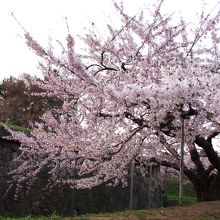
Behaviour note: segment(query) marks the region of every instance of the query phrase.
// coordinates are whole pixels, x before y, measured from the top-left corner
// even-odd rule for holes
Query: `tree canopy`
[[[120,29],[109,24],[105,24],[108,31],[104,37],[95,32],[93,23],[90,32],[81,38],[85,44],[85,51],[80,54],[75,51],[75,41],[71,34],[67,34],[66,43],[61,56],[57,56],[51,49],[47,50],[40,45],[29,33],[25,32],[26,43],[42,60],[40,66],[45,80],[35,82],[43,91],[40,96],[56,97],[63,100],[62,108],[49,110],[42,117],[44,123],[33,125],[30,137],[20,133],[12,132],[12,138],[20,141],[22,153],[18,159],[23,163],[13,174],[14,181],[20,186],[25,183],[31,184],[39,173],[47,169],[50,177],[51,184],[67,184],[73,188],[90,188],[105,182],[116,184],[120,181],[126,184],[126,176],[131,162],[135,159],[142,169],[150,161],[154,161],[165,166],[179,170],[179,151],[181,118],[185,121],[186,137],[185,150],[186,158],[184,172],[194,184],[200,175],[208,177],[214,173],[219,175],[220,167],[220,159],[218,154],[213,148],[211,141],[219,132],[220,87],[219,66],[219,11],[214,15],[201,13],[200,22],[196,27],[189,26],[183,19],[174,22],[171,17],[161,14],[162,1],[146,12],[131,16],[124,11],[123,5],[114,4],[119,16],[121,24]],[[198,151],[198,146],[204,150],[205,157]]]
[[[30,127],[30,123],[36,122],[40,122],[42,114],[48,110],[57,106],[62,106],[62,101],[55,98],[42,97],[33,95],[34,93],[38,93],[42,91],[37,85],[33,84],[34,81],[38,81],[41,79],[34,78],[27,74],[17,78],[11,77],[7,79],[3,80],[0,86],[0,113],[1,111],[0,117],[0,121],[6,123],[26,127]]]

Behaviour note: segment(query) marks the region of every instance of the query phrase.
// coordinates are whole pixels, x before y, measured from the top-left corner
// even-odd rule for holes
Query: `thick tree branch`
[[[165,160],[160,160],[156,158],[152,158],[151,157],[150,162],[154,162],[162,166],[169,167],[167,168],[172,168],[178,171],[180,170],[180,167],[178,163],[177,165],[177,163]],[[194,178],[195,173],[192,170],[188,169],[185,165],[184,167],[184,174],[190,179]]]
[[[205,169],[200,159],[200,157],[196,148],[193,146],[193,147],[190,151],[191,160],[192,160],[196,167],[197,172],[200,174],[201,174],[205,173]]]
[[[216,168],[212,165],[211,164],[205,172],[206,175],[208,175]]]
[[[138,132],[142,130],[145,126],[142,126],[135,128],[129,136],[124,140],[117,144],[113,146],[112,145],[112,149],[119,147],[117,150],[109,154],[109,157],[106,157],[109,159],[114,155],[118,153],[123,148],[125,144],[129,142]]]
[[[144,126],[143,125],[146,127],[147,127],[147,123],[146,125],[144,125],[145,120],[143,118],[139,118],[134,116],[129,112],[124,112],[125,119],[126,118],[132,120],[133,122],[140,126]],[[113,115],[108,113],[104,113],[100,112],[97,116],[100,117],[107,118],[118,117],[122,115],[119,114]]]
[[[143,126],[144,122],[144,120],[140,118],[134,117],[131,113],[127,112],[124,113],[124,114],[126,118],[130,119],[131,120],[135,123],[140,126]]]
[[[211,139],[206,139],[202,137],[198,136],[197,135],[195,142],[199,147],[203,148],[211,164],[220,172],[220,159],[218,155],[214,149],[211,142]]]
[[[157,134],[159,138],[161,143],[173,157],[177,160],[179,160],[179,155],[175,149],[169,144],[163,134],[159,133]]]

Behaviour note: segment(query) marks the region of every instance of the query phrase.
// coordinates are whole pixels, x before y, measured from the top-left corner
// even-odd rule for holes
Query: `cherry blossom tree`
[[[120,28],[108,23],[105,36],[101,36],[95,32],[94,23],[88,34],[80,38],[85,44],[84,50],[80,54],[75,51],[75,40],[68,31],[66,39],[66,46],[62,45],[63,53],[58,57],[51,49],[46,50],[25,30],[25,37],[28,47],[34,51],[42,60],[40,67],[44,76],[44,81],[35,83],[45,91],[37,95],[60,98],[64,101],[62,108],[47,111],[42,117],[44,123],[33,125],[31,135],[27,136],[21,133],[11,131],[11,138],[21,142],[21,154],[18,159],[21,164],[12,174],[12,179],[17,185],[18,191],[25,183],[28,188],[40,173],[46,170],[49,175],[51,185],[66,184],[73,188],[90,188],[103,183],[116,184],[121,181],[125,185],[130,164],[135,160],[143,172],[148,162],[153,161],[164,166],[179,170],[179,157],[181,119],[185,124],[185,158],[184,173],[194,185],[199,200],[220,199],[220,189],[217,183],[220,179],[220,157],[213,147],[212,140],[219,132],[219,102],[220,98],[219,55],[218,45],[219,41],[218,23],[220,12],[218,11],[215,15],[202,13],[197,27],[187,24],[182,18],[177,22],[172,21],[172,16],[163,15],[161,11],[163,0],[153,7],[134,16],[127,15],[122,5],[115,3],[115,7],[120,19]]]

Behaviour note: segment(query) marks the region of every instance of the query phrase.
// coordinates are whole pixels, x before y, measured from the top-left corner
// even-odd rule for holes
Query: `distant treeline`
[[[41,122],[40,118],[44,112],[56,106],[58,107],[62,105],[62,101],[55,98],[51,98],[38,96],[32,94],[43,92],[34,82],[42,80],[37,78],[32,77],[29,75],[25,75],[25,77],[16,78],[12,77],[6,79],[1,82],[0,87],[0,121],[4,123],[16,125],[26,127],[30,127],[30,122]]]

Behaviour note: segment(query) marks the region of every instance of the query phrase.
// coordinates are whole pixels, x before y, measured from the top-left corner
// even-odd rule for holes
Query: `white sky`
[[[22,37],[23,33],[21,29],[9,13],[13,12],[18,19],[22,24],[31,34],[34,38],[45,44],[46,46],[50,35],[54,40],[58,39],[62,41],[64,40],[67,32],[64,18],[68,16],[68,21],[72,34],[75,35],[82,33],[83,28],[89,24],[89,20],[95,23],[98,28],[103,26],[110,18],[113,20],[118,18],[114,15],[113,6],[111,0],[2,0],[0,3],[0,25],[1,29],[0,40],[0,59],[1,63],[0,74],[0,81],[4,78],[11,76],[9,75],[18,76],[25,72],[34,75],[38,73],[37,67],[37,58],[26,46]],[[165,0],[164,11],[169,14],[175,12],[178,16],[179,12],[188,21],[194,21],[196,12],[201,12],[201,0]],[[123,0],[125,8],[131,15],[135,14],[149,3],[156,3],[156,0]],[[213,6],[217,4],[218,0],[206,0],[207,4],[206,8],[209,10],[213,8]]]

